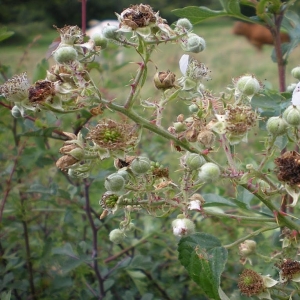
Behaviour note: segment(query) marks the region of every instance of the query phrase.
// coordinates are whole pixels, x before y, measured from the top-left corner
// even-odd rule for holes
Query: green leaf
[[[231,15],[238,16],[242,15],[240,9],[240,7],[239,0],[220,0],[221,3],[226,12]]]
[[[190,6],[180,9],[176,9],[172,11],[176,16],[183,18],[187,18],[194,24],[196,24],[209,19],[217,17],[226,16],[228,14],[224,11],[215,11],[210,9],[206,7],[202,7]]]
[[[59,248],[56,248],[52,250],[52,253],[55,254],[60,254],[69,256],[73,257],[77,257],[76,256],[75,252],[74,252],[71,244],[70,243],[66,243],[63,247]]]
[[[143,296],[147,290],[147,284],[145,280],[146,279],[146,275],[140,271],[126,270],[127,274],[130,276],[134,283],[136,287]]]
[[[37,130],[31,132],[27,132],[20,135],[23,136],[35,136],[42,137],[40,136],[47,137],[52,137],[52,135],[53,131],[57,129],[56,127],[48,127],[50,128],[46,128]]]
[[[220,281],[220,277],[224,269],[227,259],[228,254],[226,249],[222,247],[220,241],[215,237],[209,234],[203,233],[195,233],[195,234],[182,238],[178,245],[179,259],[181,263],[187,270],[191,278],[201,287],[208,297],[217,300],[221,300],[219,293]]]
[[[206,194],[202,195],[205,201],[204,207],[210,207],[215,206],[213,207],[222,206],[227,206],[236,207],[236,204],[232,202],[232,201],[215,194]]]
[[[0,298],[0,300],[10,300],[11,298],[11,291],[6,292],[8,293],[5,292],[1,293]]]
[[[37,81],[45,78],[47,74],[47,70],[49,69],[49,64],[47,60],[45,59],[43,59],[40,63],[39,62],[34,70],[32,81],[35,82]]]
[[[5,27],[1,27],[0,30],[0,42],[8,38],[14,34],[14,32],[12,31],[7,31],[7,28]]]

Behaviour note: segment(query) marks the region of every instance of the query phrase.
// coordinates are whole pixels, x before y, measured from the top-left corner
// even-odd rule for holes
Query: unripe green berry
[[[184,123],[180,122],[175,122],[173,123],[175,130],[175,132],[178,133],[182,132],[186,130],[186,125]]]
[[[188,108],[191,113],[197,113],[199,110],[199,108],[197,104],[193,103],[194,104],[191,104]]]
[[[199,169],[202,165],[206,163],[206,161],[203,156],[200,155],[195,153],[189,153],[186,155],[186,159],[185,162],[187,167],[191,170],[195,170]]]
[[[102,33],[96,33],[91,36],[92,41],[93,39],[94,41],[96,46],[100,46],[102,48],[100,49],[105,49],[107,47],[108,41],[104,36]]]
[[[118,39],[121,34],[116,30],[120,29],[116,26],[112,25],[108,25],[104,27],[102,32],[104,37],[108,39],[110,39],[114,40]]]
[[[122,169],[118,170],[117,174],[122,176],[127,184],[128,181],[129,179],[129,174],[125,169]]]
[[[299,80],[300,80],[300,66],[296,66],[298,67],[293,68],[291,72],[291,75],[295,78]]]
[[[179,19],[176,23],[177,28],[178,26],[179,31],[181,31],[180,29],[182,28],[186,30],[187,31],[191,31],[193,28],[193,26],[191,22],[186,18],[183,18]]]
[[[109,233],[109,237],[110,241],[116,244],[119,244],[123,242],[125,237],[125,236],[122,230],[118,229],[115,229],[113,230]]]
[[[149,159],[145,157],[137,157],[131,162],[130,167],[133,173],[139,175],[147,173],[150,169],[151,167],[151,163]]]
[[[280,117],[276,116],[269,118],[266,125],[266,128],[269,133],[275,136],[279,136],[284,134],[288,131],[287,130],[288,125],[285,120]]]
[[[260,89],[260,84],[259,82],[254,76],[250,75],[246,75],[241,77],[240,77],[236,84],[236,87],[238,91],[247,96],[252,96],[257,93]]]
[[[66,47],[61,47],[56,50],[55,51],[53,54],[55,61],[61,64],[66,63],[73,61],[75,61],[77,58],[77,52],[73,47],[69,46],[64,46]]]
[[[22,114],[19,108],[15,105],[15,106],[12,107],[11,112],[11,113],[14,118],[18,118],[22,117]]]
[[[300,109],[296,106],[291,105],[284,111],[282,116],[283,118],[289,125],[294,126],[296,127],[300,125]]]
[[[124,188],[125,184],[125,180],[122,176],[117,173],[114,173],[110,175],[105,179],[105,181],[104,185],[107,190],[112,192],[115,193],[120,191]]]
[[[217,180],[219,178],[220,174],[221,173],[219,168],[216,164],[209,162],[206,163],[202,165],[198,174],[198,178],[203,182],[209,182]]]
[[[196,34],[192,33],[188,33],[187,36],[186,40],[184,40],[181,44],[182,49],[187,52],[198,53],[203,51],[206,47],[206,43],[204,39]]]

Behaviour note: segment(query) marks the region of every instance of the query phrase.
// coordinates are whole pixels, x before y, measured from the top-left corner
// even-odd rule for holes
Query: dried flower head
[[[239,277],[238,284],[239,290],[240,288],[241,293],[249,297],[256,295],[259,295],[264,289],[264,285],[262,276],[250,269],[245,269]]]
[[[67,26],[67,25],[62,28],[57,28],[59,27],[53,26],[56,28],[60,35],[61,40],[61,44],[67,44],[72,45],[75,43],[82,43],[83,41],[83,37],[84,37],[81,29],[77,26]]]
[[[278,179],[279,180],[285,182],[290,185],[295,185],[299,186],[300,184],[300,155],[298,152],[294,151],[287,151],[279,157],[275,159],[275,163],[277,167],[276,171]]]
[[[34,85],[29,88],[29,101],[34,105],[45,102],[51,102],[55,93],[55,86],[53,82],[46,80],[39,80],[41,81],[37,81]]]
[[[7,100],[13,102],[21,102],[28,99],[28,94],[29,94],[28,90],[30,87],[26,73],[21,73],[23,74],[13,76],[13,77],[0,86],[0,95],[3,95],[6,99]]]
[[[282,283],[287,281],[290,280],[297,282],[300,282],[300,262],[298,261],[293,260],[289,259],[284,259],[281,263],[276,265],[280,270],[279,272],[280,278],[280,282]]]
[[[121,29],[123,27],[132,28],[130,29],[135,30],[138,28],[142,28],[156,23],[157,18],[156,13],[155,13],[150,5],[138,4],[140,5],[133,5],[123,11],[120,15],[116,14],[119,20]]]
[[[136,126],[122,123],[118,123],[112,120],[108,119],[109,120],[103,120],[98,123],[95,127],[91,129],[87,137],[87,139],[91,140],[101,148],[112,150],[125,150],[134,147],[136,144],[138,139],[138,135]]]
[[[228,105],[225,112],[226,116],[226,131],[232,134],[239,135],[240,135],[244,134],[256,124],[257,116],[256,112],[254,112],[250,106],[234,106]]]

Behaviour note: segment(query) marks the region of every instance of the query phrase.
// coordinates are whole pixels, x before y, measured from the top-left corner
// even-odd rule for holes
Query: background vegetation
[[[0,191],[4,197],[8,196],[0,229],[0,294],[3,299],[31,299],[31,294],[35,294],[35,299],[97,299],[93,292],[94,274],[89,253],[93,250],[91,229],[88,218],[84,187],[79,181],[68,178],[54,166],[61,143],[43,136],[29,134],[44,127],[42,123],[34,123],[29,119],[13,119],[8,109],[1,106],[0,135],[0,174],[3,179]],[[102,209],[98,203],[103,190],[104,177],[111,171],[111,161],[107,161],[93,178],[93,184],[89,187],[93,221],[98,228],[99,253],[98,262],[104,282],[103,290],[109,290],[105,299],[140,299],[144,300],[159,299],[207,299],[196,284],[192,282],[178,261],[175,246],[178,240],[172,235],[170,223],[174,216],[153,219],[143,214],[138,214],[134,224],[138,230],[125,242],[114,246],[108,239],[108,233],[115,228],[121,219],[118,215],[99,220]],[[13,1],[1,1],[0,19],[2,23],[16,28],[17,46],[8,42],[0,45],[0,59],[1,83],[13,74],[27,71],[32,81],[39,76],[38,72],[49,67],[45,57],[49,46],[58,33],[49,25],[80,24],[80,4],[76,1],[40,1]],[[276,66],[270,59],[272,46],[265,46],[262,52],[258,52],[241,37],[234,36],[231,32],[233,20],[225,18],[217,21],[207,22],[196,27],[195,32],[205,39],[209,50],[193,56],[210,67],[212,80],[206,84],[216,92],[220,92],[231,83],[232,78],[247,72],[254,73],[264,84],[278,88]],[[101,57],[102,67],[92,73],[98,87],[106,98],[112,99],[123,94],[125,88],[129,90],[128,74],[134,74],[137,66],[128,62],[137,62],[139,58],[134,52],[124,48],[124,62],[119,64],[113,59],[119,50],[111,46]],[[143,93],[143,98],[156,97],[151,79],[157,70],[170,70],[180,77],[178,62],[183,52],[179,46],[161,45],[153,56],[153,63],[149,70],[147,89]],[[230,226],[231,220],[205,219],[197,213],[194,218],[196,222],[197,230],[218,235],[221,241],[235,240],[254,228],[239,228],[232,230]],[[114,18],[113,11],[119,12],[128,5],[127,1],[90,1],[88,3],[88,15],[90,19]],[[237,290],[237,275],[242,268],[232,259],[223,275],[225,291],[231,291],[232,299],[245,299],[233,291]],[[163,151],[165,140],[153,138],[153,144],[141,151],[157,161],[163,159],[172,170],[172,156],[179,158],[177,153],[168,155]],[[189,5],[198,5],[197,1],[182,2],[178,1],[144,1],[160,11],[162,16],[174,20],[171,9]],[[59,121],[52,113],[46,115],[47,123],[59,127],[61,123],[66,124],[65,131],[72,131],[80,121],[74,116],[63,116]],[[299,63],[297,53],[293,53],[289,60],[287,83],[295,82],[288,72]],[[187,110],[180,102],[175,104],[166,123],[170,123],[174,115]],[[203,192],[221,194],[227,186],[212,186]],[[268,247],[264,241],[270,237],[258,235],[257,240],[261,240],[260,248]],[[260,145],[258,128],[250,140]],[[214,1],[202,1],[200,5],[218,6]],[[269,271],[262,264],[257,271]],[[232,249],[233,256],[238,253],[238,249]],[[250,199],[251,195],[246,194],[243,199]],[[33,21],[43,25],[37,27]]]

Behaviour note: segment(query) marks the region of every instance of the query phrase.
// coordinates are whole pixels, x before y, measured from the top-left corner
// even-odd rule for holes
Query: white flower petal
[[[266,299],[273,300],[271,297],[269,290],[266,290],[264,291],[258,295],[256,296],[260,299]]]
[[[293,92],[292,99],[292,101],[291,101],[293,105],[300,105],[300,81],[296,86]]]
[[[300,273],[298,273],[294,275],[293,274],[292,281],[296,282],[300,282]]]
[[[292,207],[293,207],[297,204],[299,196],[300,196],[300,189],[294,186],[293,187],[287,184],[285,184],[285,188],[288,194],[293,198],[293,202],[290,204],[288,205]]]
[[[180,58],[179,65],[180,69],[183,75],[186,75],[187,67],[188,69],[189,59],[189,55],[185,54]]]
[[[265,275],[267,276],[262,275],[263,283],[264,281],[264,286],[268,288],[275,286],[275,285],[279,282],[270,277],[270,275]]]
[[[198,200],[193,200],[189,203],[188,208],[190,210],[196,210],[200,211],[201,209],[201,202]]]

